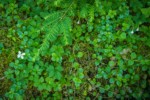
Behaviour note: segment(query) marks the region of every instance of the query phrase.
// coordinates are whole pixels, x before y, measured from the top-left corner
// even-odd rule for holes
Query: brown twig
[[[1,79],[0,77],[0,80],[2,80],[6,77],[4,75]]]

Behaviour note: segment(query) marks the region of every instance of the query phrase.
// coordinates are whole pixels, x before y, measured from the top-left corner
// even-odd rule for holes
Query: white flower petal
[[[21,51],[18,51],[18,54],[21,54]]]
[[[132,30],[131,33],[132,34],[135,32]]]
[[[78,19],[77,24],[80,24],[80,21]]]
[[[136,31],[139,31],[139,28],[137,28]]]
[[[24,56],[21,56],[21,59],[24,59]]]
[[[19,54],[18,53],[17,58],[20,58],[22,56]]]
[[[22,53],[23,57],[25,54],[26,53]]]

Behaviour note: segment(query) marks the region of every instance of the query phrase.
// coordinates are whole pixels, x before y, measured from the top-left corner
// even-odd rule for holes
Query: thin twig
[[[5,77],[0,78],[0,80],[2,80],[6,77],[4,76]]]

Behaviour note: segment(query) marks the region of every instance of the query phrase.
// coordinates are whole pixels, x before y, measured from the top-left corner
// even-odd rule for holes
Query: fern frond
[[[39,57],[40,53],[41,52],[49,48],[50,41],[51,42],[52,42],[56,40],[58,35],[61,34],[62,37],[63,35],[63,42],[64,42],[63,44],[67,45],[71,42],[68,42],[71,40],[68,40],[72,38],[70,36],[71,24],[71,19],[69,17],[65,17],[63,20],[62,17],[58,16],[59,14],[60,13],[55,14],[57,13],[51,15],[52,18],[50,18],[50,17],[45,20],[46,22],[43,23],[48,23],[42,27],[41,32],[42,30],[45,34],[45,39],[44,37],[43,42],[40,47],[38,51],[39,51],[34,58],[35,61],[36,57]],[[55,19],[59,17],[59,21],[58,19],[57,23],[50,23],[53,22],[54,16],[55,18]]]
[[[92,6],[90,6],[89,11],[90,22],[92,22],[94,19],[94,7]]]
[[[70,26],[72,26],[71,23],[71,19],[68,17],[67,16],[64,20],[64,21],[61,26],[61,31],[63,34],[64,38],[63,38],[65,46],[66,45],[70,44],[70,42],[71,36],[70,31],[72,27]]]
[[[57,11],[58,12],[51,13],[48,15],[43,16],[45,20],[42,25],[44,26],[41,27],[41,31],[42,31],[46,34],[43,40],[43,42],[38,50],[37,54],[35,54],[34,58],[33,56],[33,61],[35,61],[38,56],[39,58],[40,53],[45,50],[49,48],[50,42],[52,42],[56,40],[58,35],[61,34],[63,34],[60,36],[64,36],[61,38],[63,38],[63,42],[65,42],[62,44],[68,45],[69,43],[69,39],[71,39],[70,31],[71,29],[71,19],[69,17],[65,17],[66,13],[68,12],[71,7],[73,3],[72,1],[72,3],[68,8],[63,14],[64,15],[60,15],[62,14],[62,10],[61,12]]]
[[[43,25],[41,29],[42,31],[46,29],[47,29],[47,26],[48,28],[51,24],[51,26],[58,22],[61,18],[63,12],[55,12],[53,13],[48,14],[50,15],[45,15],[44,17],[45,21],[41,24]]]
[[[80,15],[81,18],[86,18],[87,14],[88,16],[88,11],[89,7],[88,4],[85,4],[85,6],[81,8]]]

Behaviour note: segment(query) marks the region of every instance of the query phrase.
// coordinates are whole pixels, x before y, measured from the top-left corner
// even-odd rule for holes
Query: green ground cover
[[[25,99],[34,100],[80,100],[99,100],[106,99],[110,100],[117,99],[136,99],[143,100],[150,99],[150,23],[150,0],[0,0],[0,100],[27,100]]]

